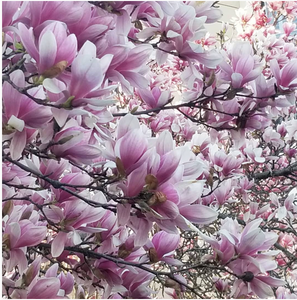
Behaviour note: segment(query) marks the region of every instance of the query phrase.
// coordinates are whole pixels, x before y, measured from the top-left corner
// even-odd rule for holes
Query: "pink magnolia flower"
[[[123,90],[129,94],[133,91],[133,87],[140,89],[145,89],[149,86],[149,82],[146,78],[145,75],[149,70],[145,63],[151,55],[153,49],[151,45],[143,44],[144,45],[139,45],[129,50],[128,52],[120,49],[124,57],[119,61],[118,61],[121,57],[118,52],[120,47],[111,47],[105,51],[114,57],[110,67],[107,72],[107,76],[109,80],[116,82],[120,82]]]
[[[236,89],[243,87],[244,84],[253,80],[257,78],[261,74],[262,70],[259,64],[254,56],[252,47],[251,47],[250,43],[246,42],[236,42],[231,49],[230,54],[231,66],[224,60],[219,64],[225,76],[225,79],[231,81],[232,87]]]
[[[170,91],[160,91],[162,90],[158,87],[156,86],[151,90],[146,90],[142,89],[138,90],[138,92],[141,98],[148,106],[152,108],[161,107],[168,103],[170,96]]]
[[[91,42],[96,44],[98,40],[99,42],[107,31],[114,29],[115,25],[115,21],[113,17],[108,14],[104,14],[101,10],[94,10],[89,3],[83,2],[75,2],[76,10],[80,12],[80,15],[77,17],[76,22],[69,22],[67,25],[69,32],[75,34],[76,38],[77,36],[78,46],[79,50],[87,40]]]
[[[4,106],[3,115],[3,122],[5,125],[4,134],[12,138],[10,146],[11,155],[14,160],[20,158],[21,154],[27,143],[27,142],[37,134],[36,130],[45,127],[52,117],[52,115],[49,108],[43,106],[36,103],[25,95],[21,94],[7,82],[3,82],[3,102]],[[21,88],[25,87],[25,78],[24,74],[21,70],[13,71],[10,76],[12,82]],[[32,96],[38,98],[45,98],[45,96],[41,86],[29,90],[28,93]]]
[[[244,149],[245,152],[252,161],[259,164],[260,163],[264,163],[266,158],[262,157],[262,151],[264,151],[260,148],[254,148],[254,149],[250,146]]]
[[[51,23],[44,28],[40,34],[38,43],[35,43],[35,39],[33,31],[33,28],[27,29],[25,25],[21,23],[19,23],[20,38],[26,50],[35,61],[39,73],[46,77],[52,78],[63,72],[66,67],[71,64],[76,54],[77,48],[77,41],[74,34],[67,36],[66,28],[63,23],[55,21]]]
[[[28,263],[25,254],[25,247],[34,246],[38,244],[45,238],[47,230],[45,226],[38,226],[34,225],[29,219],[24,219],[17,222],[11,222],[6,224],[3,235],[4,252],[6,253],[7,257],[5,261],[7,272],[17,265],[21,274],[26,268]]]
[[[154,275],[148,272],[147,272],[140,269],[134,270],[125,270],[122,275],[121,277],[123,281],[122,286],[126,287],[127,291],[121,294],[125,297],[133,299],[148,299],[153,292],[154,291],[149,288],[149,284],[152,279],[153,279]],[[110,298],[116,299],[115,295],[114,297]]]
[[[164,231],[160,231],[154,235],[151,241],[149,240],[144,247],[148,252],[148,257],[151,263],[155,263],[159,261],[163,261],[169,264],[170,265],[182,265],[182,263],[176,259],[172,257],[174,252],[178,246],[180,241],[180,237],[179,234],[171,234]]]
[[[275,297],[273,292],[272,287],[276,287],[284,285],[286,281],[265,275],[262,275],[258,268],[252,264],[244,260],[238,260],[228,264],[233,271],[238,277],[235,281],[232,288],[231,293],[231,297],[247,296],[248,294],[252,294],[256,295],[260,298],[265,299],[263,298]]]
[[[64,202],[60,207],[56,206],[52,206],[44,210],[45,213],[48,219],[55,223],[60,225],[63,229],[63,231],[60,231],[55,237],[52,242],[52,247],[51,252],[53,257],[57,257],[60,256],[64,249],[65,245],[76,245],[82,242],[79,232],[94,233],[105,231],[108,229],[106,229],[88,226],[87,224],[95,222],[99,220],[103,217],[104,211],[99,208],[94,208],[89,205],[81,200],[74,200],[72,201]]]
[[[287,63],[280,69],[278,62],[274,59],[270,61],[270,64],[271,70],[275,78],[276,78],[277,84],[282,91],[291,91],[296,89],[297,85],[297,59],[293,58],[295,59],[292,59]]]
[[[104,56],[99,60],[96,56],[96,47],[92,42],[87,41],[82,47],[79,52],[77,56],[73,61],[71,68],[71,79],[69,87],[69,96],[74,96],[73,105],[77,105],[84,100],[78,101],[82,98],[90,98],[98,96],[98,89],[100,93],[101,86],[105,78],[105,74],[109,66],[112,59],[113,55],[109,54]]]
[[[288,36],[295,30],[296,26],[296,24],[287,22],[286,22],[284,23],[283,24],[283,28],[284,32],[286,35],[287,36]]]
[[[49,160],[43,159],[41,161],[39,169],[41,173],[51,179],[58,180],[67,167],[68,166],[68,162],[67,161],[62,159],[59,162],[54,160]],[[43,187],[47,188],[51,185],[49,183],[41,179],[40,178],[40,183]]]
[[[83,173],[71,173],[69,174],[65,174],[60,181],[62,183],[73,185],[73,187],[69,186],[68,189],[74,192],[79,192],[84,190],[84,188],[75,188],[76,185],[83,185],[81,186],[88,185],[90,182],[90,177],[87,175]],[[76,199],[77,198],[66,191],[57,188],[52,188],[56,200],[60,203]]]
[[[72,122],[75,120],[70,120],[65,124],[64,129],[56,134],[53,140],[54,145],[50,147],[52,153],[59,157],[67,158],[75,162],[82,164],[89,164],[101,154],[101,152],[98,147],[88,144],[91,132],[90,131],[78,126],[77,122]]]
[[[259,218],[247,224],[242,232],[240,237],[239,242],[236,246],[236,252],[241,255],[251,255],[256,254],[260,251],[268,250],[278,239],[278,235],[273,232],[263,232],[259,227],[263,219]]]

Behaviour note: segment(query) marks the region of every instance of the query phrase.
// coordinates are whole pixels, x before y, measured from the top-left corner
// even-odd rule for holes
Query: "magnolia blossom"
[[[66,67],[71,64],[76,54],[77,48],[77,41],[75,35],[72,34],[68,36],[64,25],[60,22],[53,22],[45,27],[40,34],[38,44],[35,43],[33,28],[27,29],[25,25],[21,23],[19,25],[20,36],[23,44],[30,56],[35,60],[39,74],[51,78],[56,76],[63,72]]]

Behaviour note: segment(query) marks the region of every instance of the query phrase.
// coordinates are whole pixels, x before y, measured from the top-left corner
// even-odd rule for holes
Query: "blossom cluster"
[[[168,296],[175,298],[186,296],[202,297],[196,287],[201,278],[192,281],[186,271],[198,268],[214,271],[204,280],[217,290],[201,287],[205,297],[297,298],[297,247],[297,107],[297,41],[294,35],[297,6],[296,2],[268,2],[263,8],[258,1],[251,2],[246,11],[238,10],[235,22],[239,28],[239,38],[227,40],[226,27],[220,32],[218,41],[207,32],[207,24],[216,22],[222,15],[215,2],[112,1],[108,2],[44,1],[3,1],[3,34],[3,111],[2,115],[3,141],[3,205],[3,296],[7,298],[80,298],[153,298],[159,292],[156,283],[163,286]],[[281,34],[275,27],[281,16],[286,20]],[[197,258],[202,248],[208,249]]]

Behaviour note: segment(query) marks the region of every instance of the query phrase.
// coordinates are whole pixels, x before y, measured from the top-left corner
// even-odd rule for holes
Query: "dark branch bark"
[[[297,162],[296,162],[285,168],[277,170],[269,171],[264,172],[260,173],[253,174],[252,177],[253,178],[257,180],[263,180],[272,177],[276,177],[292,175],[294,173],[292,172],[297,172]]]

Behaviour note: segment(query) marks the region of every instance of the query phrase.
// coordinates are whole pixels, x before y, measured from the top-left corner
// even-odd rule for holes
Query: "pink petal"
[[[20,23],[19,22],[18,27],[20,32],[20,36],[22,43],[24,46],[26,50],[32,58],[34,58],[38,65],[39,61],[39,53],[36,46],[34,42],[35,40],[34,34],[33,32],[33,28],[31,28],[28,30],[24,24]],[[33,4],[31,3],[30,3],[31,5]]]
[[[55,278],[40,278],[36,283],[28,294],[27,297],[29,299],[53,299],[57,298],[57,295],[60,288],[60,283],[59,279]]]
[[[45,238],[47,230],[46,227],[38,226],[36,226],[28,220],[21,220],[20,223],[22,233],[20,238],[15,246],[15,247],[34,246],[38,244]]]
[[[152,108],[156,107],[156,101],[152,94],[150,90],[146,89],[141,89],[139,90],[138,91],[138,92],[142,100],[148,105]]]
[[[156,250],[159,258],[162,258],[164,255],[173,251],[178,247],[180,239],[180,236],[175,234],[171,234],[164,231],[159,232],[153,236],[152,243],[153,243]]]
[[[25,147],[27,142],[27,137],[26,130],[24,130],[21,132],[17,131],[15,132],[11,141],[10,148],[11,156],[13,160],[16,160],[20,158]]]
[[[52,277],[57,277],[57,274],[59,267],[58,263],[56,263],[52,265],[46,272],[45,277],[49,278]]]
[[[39,55],[40,59],[39,64],[39,72],[42,73],[53,66],[55,63],[56,56],[57,50],[57,45],[56,38],[53,32],[51,31],[46,31],[42,36],[40,40],[39,49]]]
[[[17,11],[21,3],[21,1],[3,1],[2,4],[2,27],[4,27],[10,25],[12,21],[12,18]]]
[[[58,47],[58,51],[55,62],[57,63],[58,62],[65,60],[69,63],[67,64],[70,65],[75,57],[75,56],[77,52],[77,40],[75,35],[73,34],[71,34],[65,39],[61,46]]]
[[[7,82],[3,82],[3,100],[5,115],[8,119],[13,115],[18,116],[21,102],[24,97],[15,89]],[[11,81],[16,85],[21,88],[25,86],[25,81],[24,74],[21,70],[17,70],[13,72],[12,72],[10,76]]]
[[[144,153],[146,151],[148,142],[146,138],[142,132],[141,129],[132,129],[116,142],[115,149],[115,154],[121,159],[125,169],[137,162]]]
[[[163,203],[152,207],[155,211],[164,217],[168,219],[175,219],[179,214],[179,210],[176,204],[168,200]]]
[[[249,254],[254,252],[257,251],[257,248],[262,245],[265,240],[265,236],[263,232],[260,228],[257,228],[242,237],[238,248],[238,253],[243,254]]]
[[[149,83],[147,79],[142,75],[138,73],[130,71],[121,71],[121,73],[124,77],[132,86],[137,88],[140,89],[145,89],[148,87]]]
[[[209,207],[202,205],[198,204],[194,204],[185,207],[181,207],[180,210],[180,214],[184,216],[185,218],[194,223],[201,224],[208,224],[216,220],[218,215],[216,211]]]
[[[117,129],[117,139],[119,139],[124,136],[127,132],[131,130],[140,128],[140,125],[137,117],[136,117],[131,114],[127,114],[127,115],[120,119]]]
[[[61,255],[64,249],[65,243],[67,239],[67,233],[65,232],[60,231],[54,239],[52,243],[51,249],[51,253],[53,257],[57,257]]]
[[[145,178],[147,174],[147,164],[145,163],[143,164],[131,172],[128,177],[127,184],[127,189],[125,193],[126,196],[131,197],[137,196],[141,191],[143,188],[145,184]]]
[[[255,278],[250,282],[250,286],[252,290],[259,298],[266,299],[272,297],[274,297],[274,294],[272,288],[268,285],[260,280],[256,278]]]
[[[117,207],[117,217],[119,226],[126,225],[128,223],[130,216],[131,204],[118,204]]]
[[[156,146],[157,153],[162,156],[174,149],[174,142],[172,136],[170,132],[165,130],[166,131],[162,131],[162,132],[157,139]]]

